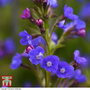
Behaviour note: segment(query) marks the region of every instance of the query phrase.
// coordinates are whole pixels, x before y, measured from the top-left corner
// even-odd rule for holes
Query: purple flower
[[[74,77],[78,82],[82,83],[86,81],[86,78],[83,74],[82,76],[81,70],[77,69],[77,71],[76,69],[74,73]]]
[[[51,7],[55,8],[59,5],[57,5],[57,0],[47,0],[47,5],[51,6]]]
[[[76,22],[76,28],[77,30],[84,29],[85,29],[86,25],[87,24],[83,21],[78,19],[79,20],[74,21]]]
[[[90,2],[87,2],[82,8],[80,12],[80,17],[83,18],[89,18],[90,16]]]
[[[29,53],[29,57],[31,57],[29,59],[32,63],[33,64],[37,65],[41,63],[42,59],[43,59],[44,49],[38,46],[36,49],[32,49]]]
[[[64,62],[59,62],[58,68],[56,73],[59,78],[71,78],[72,77],[74,73],[74,69],[72,65],[71,67],[67,62],[62,61]]]
[[[66,32],[71,28],[77,24],[74,22],[69,22],[71,23],[67,23],[67,24],[63,26],[64,34]]]
[[[78,19],[78,16],[73,14],[73,9],[71,7],[67,7],[67,5],[65,5],[64,8],[64,16],[72,20],[74,20]]]
[[[12,58],[12,62],[10,66],[11,69],[16,69],[21,65],[22,61],[22,57],[19,53],[15,53],[17,54]]]
[[[80,57],[80,51],[79,50],[75,50],[74,53],[74,60],[79,64],[83,64],[87,63],[87,59],[83,57]]]
[[[80,51],[79,50],[75,50],[74,53],[74,59],[75,59],[80,56]]]
[[[51,38],[52,40],[52,41],[56,43],[57,45],[57,42],[58,38],[56,33],[54,31]]]
[[[27,8],[23,10],[23,14],[21,14],[21,18],[24,19],[28,19],[32,16],[31,15],[29,8]]]
[[[35,48],[38,46],[45,46],[46,44],[45,40],[40,36],[32,40],[32,44],[34,47]]]
[[[20,41],[21,45],[27,45],[27,44],[31,45],[31,41],[32,39],[31,35],[28,34],[26,30],[25,30],[21,32],[20,32],[19,36],[22,37]]]
[[[64,28],[65,20],[63,20],[59,22],[59,26],[57,27],[61,28]]]
[[[67,31],[68,33],[68,35],[72,37],[79,37],[77,36],[85,37],[86,36],[86,32],[85,29],[86,25],[84,21],[78,19],[76,20],[72,21],[74,22],[66,23],[65,26],[63,21],[59,23],[59,27],[63,29],[65,34]],[[72,30],[69,28],[74,28]],[[69,32],[69,30],[70,30],[70,31]]]
[[[14,53],[15,49],[15,45],[14,41],[10,38],[7,38],[5,41],[5,48],[6,52],[10,54]]]
[[[41,63],[41,67],[46,69],[48,71],[54,73],[56,72],[58,68],[59,58],[58,57],[54,55],[49,55],[51,56],[48,56],[43,59]]]

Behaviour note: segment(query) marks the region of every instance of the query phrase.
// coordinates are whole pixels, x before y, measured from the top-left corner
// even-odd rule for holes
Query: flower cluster
[[[85,37],[86,36],[86,32],[85,29],[86,25],[84,21],[80,20],[78,16],[74,14],[73,13],[73,8],[69,7],[66,6],[68,5],[65,5],[64,10],[64,17],[73,21],[69,22],[68,24],[65,20],[60,21],[59,23],[59,27],[63,29],[65,31],[63,32],[67,34],[69,31],[69,36],[72,37],[79,37],[77,36]],[[64,23],[66,22],[66,24]]]
[[[75,50],[74,55],[74,62],[69,63],[65,61],[61,61],[58,56],[55,55],[55,52],[58,48],[63,47],[62,42],[63,42],[65,38],[70,37],[75,37],[79,36],[84,37],[86,34],[85,29],[86,25],[84,21],[80,20],[78,16],[74,14],[73,15],[73,10],[71,7],[67,7],[67,5],[65,5],[64,9],[64,13],[60,19],[55,23],[52,30],[50,32],[49,29],[49,25],[48,21],[49,17],[53,16],[52,11],[53,10],[49,11],[52,13],[50,14],[48,14],[49,10],[57,7],[57,0],[33,0],[36,5],[37,3],[37,5],[39,9],[42,13],[40,13],[37,11],[39,14],[38,18],[34,17],[32,13],[31,15],[30,9],[28,8],[24,10],[22,15],[21,16],[22,19],[28,19],[32,24],[36,25],[36,27],[40,30],[39,32],[34,34],[30,34],[25,30],[20,32],[19,36],[21,37],[20,44],[26,46],[26,47],[23,53],[22,54],[18,54],[18,53],[12,58],[12,62],[10,66],[12,69],[16,69],[21,66],[28,69],[34,69],[34,72],[37,76],[37,73],[40,73],[44,75],[38,76],[39,80],[40,78],[39,84],[40,83],[41,86],[42,82],[41,83],[40,82],[41,81],[45,79],[45,85],[50,85],[50,83],[51,82],[47,81],[47,78],[50,78],[51,74],[50,76],[49,73],[52,74],[56,75],[58,79],[63,78],[76,80],[80,83],[84,82],[86,81],[86,77],[81,73],[80,67],[76,67],[79,65],[81,65],[87,62],[86,58],[80,56],[80,54],[79,50]],[[54,31],[57,25],[64,30],[64,32],[60,39],[58,39],[57,35]],[[30,65],[30,67],[24,65],[22,61],[22,58],[24,57],[28,58],[28,61],[33,65]],[[66,19],[70,19],[72,21],[68,23],[67,23]],[[41,6],[40,8],[38,5],[39,2],[39,5],[43,5],[41,10]],[[52,42],[54,42],[54,49],[52,46]],[[45,78],[42,78],[44,77],[45,75]],[[59,81],[58,85],[60,83]]]
[[[80,54],[79,50],[75,50],[74,55],[74,60],[79,64],[85,64],[87,62],[86,58],[80,56]]]

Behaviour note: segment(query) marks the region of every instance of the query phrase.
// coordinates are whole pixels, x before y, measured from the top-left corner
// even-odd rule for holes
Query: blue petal
[[[25,38],[21,38],[20,42],[22,46],[23,45],[27,45],[28,43],[26,39]]]

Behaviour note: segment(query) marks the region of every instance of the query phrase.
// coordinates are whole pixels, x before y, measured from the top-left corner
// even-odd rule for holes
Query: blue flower
[[[74,60],[79,64],[83,64],[87,63],[87,59],[83,57],[80,57],[80,53],[79,50],[75,50],[74,53]]]
[[[80,56],[80,51],[79,50],[75,50],[74,53],[74,59],[75,59]]]
[[[11,69],[17,69],[22,63],[22,57],[19,53],[15,53],[17,54],[12,58],[12,62],[10,66]]]
[[[77,24],[74,22],[69,22],[71,23],[66,23],[68,24],[64,25],[62,29],[64,30],[64,34],[66,32],[71,28]]]
[[[59,26],[58,27],[63,29],[64,28],[65,20],[63,20],[59,22]]]
[[[14,53],[16,46],[15,48],[15,43],[14,42],[11,38],[7,38],[5,41],[5,48],[6,52],[10,54]]]
[[[85,29],[86,25],[87,24],[83,21],[78,19],[79,20],[74,21],[76,22],[76,28],[77,30],[84,29]]]
[[[87,2],[82,8],[80,12],[80,17],[83,18],[89,18],[90,16],[90,2]]]
[[[46,44],[45,40],[40,36],[32,40],[32,44],[34,47],[35,48],[38,46],[43,46],[41,45],[45,46]]]
[[[51,6],[51,7],[55,8],[59,5],[57,5],[57,0],[47,0],[47,5]]]
[[[82,74],[80,69],[76,69],[78,70],[75,70],[74,74],[74,78],[79,82],[82,83],[86,81],[86,77],[83,75]]]
[[[74,73],[74,69],[72,65],[71,67],[67,62],[62,61],[64,62],[59,62],[58,68],[56,73],[59,78],[71,78],[72,77]]]
[[[56,33],[54,31],[51,37],[51,38],[53,41],[53,43],[54,41],[56,45],[57,43],[58,38]]]
[[[27,45],[27,44],[31,45],[31,41],[32,39],[31,35],[28,34],[26,30],[25,30],[21,32],[20,32],[19,36],[22,37],[20,41],[21,45]]]
[[[29,56],[30,58],[29,59],[32,63],[33,64],[37,65],[41,63],[42,59],[43,59],[44,49],[39,46],[35,49],[33,49],[29,52]]]
[[[73,8],[69,7],[68,8],[66,4],[64,7],[64,16],[65,16],[69,19],[74,20],[78,19],[78,16],[73,14]]]
[[[68,35],[72,37],[79,37],[77,36],[85,37],[86,36],[86,32],[85,29],[86,25],[84,21],[78,19],[76,20],[72,21],[74,22],[66,23],[65,26],[63,21],[62,20],[59,24],[59,27],[63,29],[65,34],[67,31],[68,33]],[[72,28],[74,29],[69,29]]]
[[[41,63],[41,67],[46,69],[48,71],[54,73],[56,72],[58,68],[59,58],[58,57],[54,55],[49,55],[51,56],[48,56],[43,59]]]

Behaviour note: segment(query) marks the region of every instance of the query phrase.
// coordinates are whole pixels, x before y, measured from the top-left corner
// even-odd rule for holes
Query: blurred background
[[[24,51],[25,47],[26,46],[22,46],[19,41],[20,41],[19,32],[25,30],[25,29],[30,32],[32,33],[32,31],[29,31],[29,30],[28,26],[32,27],[28,20],[23,20],[20,18],[20,14],[22,14],[23,9],[27,8],[32,8],[33,6],[32,0],[0,0],[0,78],[2,74],[3,75],[13,75],[13,87],[24,87],[24,86],[28,87],[32,86],[37,87],[39,86],[34,75],[29,71],[25,69],[21,68],[21,67],[15,70],[13,70],[10,68],[10,64],[12,60],[12,58],[15,54],[16,52],[21,53]],[[58,50],[57,49],[56,55],[57,55],[62,59],[64,58],[67,62],[71,62],[70,61],[73,55],[74,50],[79,49],[81,52],[82,56],[84,56],[86,57],[88,61],[87,65],[83,66],[85,68],[82,68],[83,72],[86,76],[87,77],[87,81],[84,83],[79,85],[82,86],[89,87],[90,85],[90,49],[90,0],[58,0],[58,6],[54,11],[58,16],[62,15],[63,11],[63,8],[65,4],[66,4],[74,9],[74,13],[78,15],[79,15],[79,17],[85,21],[87,26],[86,25],[86,30],[87,34],[85,38],[77,38],[68,40],[65,44],[67,45],[65,47]],[[58,28],[57,28],[55,32],[57,33],[58,37],[59,38],[63,31]],[[56,19],[57,18],[50,20],[50,25],[51,27],[54,23]],[[23,58],[23,62],[28,63],[28,61],[24,59]],[[1,77],[0,79],[0,88],[1,86]]]

